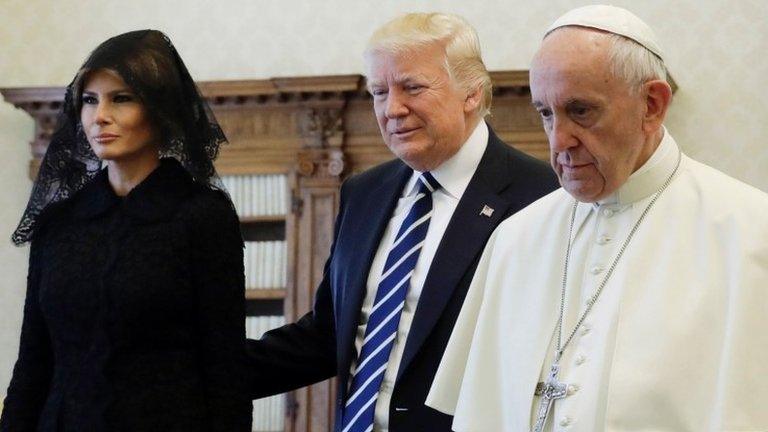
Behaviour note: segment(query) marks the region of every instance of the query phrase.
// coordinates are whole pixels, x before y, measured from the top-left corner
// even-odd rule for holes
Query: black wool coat
[[[175,159],[162,159],[161,165],[123,199],[115,195],[109,184],[106,169],[71,198],[48,207],[41,215],[32,244],[19,355],[11,380],[0,425],[1,432],[20,431],[110,431],[250,431],[252,405],[241,384],[245,336],[244,319],[245,312],[242,241],[237,216],[225,195],[195,181]]]

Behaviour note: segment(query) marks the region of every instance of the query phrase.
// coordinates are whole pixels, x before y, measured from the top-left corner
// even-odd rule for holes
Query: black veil
[[[102,43],[91,53],[66,90],[65,98],[56,126],[33,187],[29,201],[19,224],[12,236],[12,241],[18,246],[32,239],[38,217],[44,208],[51,204],[71,197],[101,170],[101,162],[92,151],[80,122],[81,94],[85,79],[90,72],[104,68],[117,72],[143,103],[152,122],[160,133],[160,157],[175,157],[198,182],[223,190],[213,164],[221,145],[226,143],[226,138],[176,50],[167,36],[157,30],[141,30],[118,35]]]

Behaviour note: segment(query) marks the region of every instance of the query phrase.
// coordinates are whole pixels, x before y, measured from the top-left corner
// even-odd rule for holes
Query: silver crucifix
[[[559,382],[557,378],[559,370],[559,366],[556,361],[551,368],[547,381],[538,383],[535,392],[535,396],[541,396],[536,422],[532,432],[542,432],[549,414],[551,410],[555,400],[564,398],[567,394],[567,384]]]

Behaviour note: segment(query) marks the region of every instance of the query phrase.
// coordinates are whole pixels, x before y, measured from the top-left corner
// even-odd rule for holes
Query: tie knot
[[[441,188],[441,186],[437,180],[433,176],[430,172],[424,172],[419,178],[421,184],[420,187],[420,191],[426,193],[431,193]]]

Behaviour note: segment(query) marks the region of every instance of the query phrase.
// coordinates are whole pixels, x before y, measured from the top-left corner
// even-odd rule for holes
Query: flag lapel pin
[[[495,210],[487,205],[484,205],[482,210],[480,211],[480,215],[486,216],[487,217],[491,217],[494,211]]]

